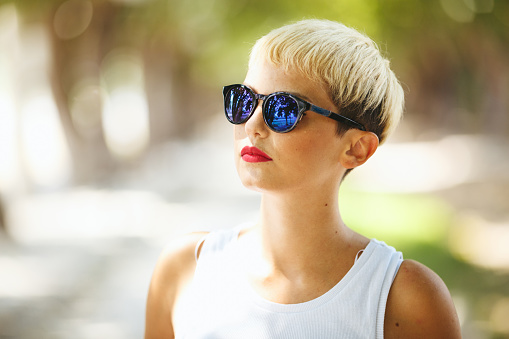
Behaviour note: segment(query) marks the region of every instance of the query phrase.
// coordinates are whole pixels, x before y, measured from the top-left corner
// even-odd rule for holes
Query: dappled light
[[[465,260],[473,263],[481,267],[497,270],[509,272],[509,246],[507,246],[507,239],[509,239],[509,230],[507,223],[504,221],[498,223],[483,219],[481,216],[466,211],[458,214],[455,221],[452,226],[449,241],[452,252]]]
[[[98,134],[102,133],[101,116],[102,108],[101,110],[102,99],[104,95],[101,90],[101,87],[92,81],[86,81],[74,87],[72,91],[72,97],[70,105],[70,114],[74,128],[81,137],[93,139],[97,138]]]
[[[54,29],[57,36],[62,39],[70,39],[75,38],[84,32],[89,26],[93,16],[93,6],[90,1],[80,0],[69,0],[62,3],[55,12],[54,19]]]
[[[458,22],[469,22],[473,21],[477,13],[491,13],[494,9],[494,0],[440,0],[442,7],[447,15],[454,20]]]
[[[444,189],[475,180],[479,180],[485,169],[482,161],[484,150],[482,146],[482,140],[471,136],[449,136],[441,140],[426,142],[398,143],[385,145],[374,156],[367,165],[356,170],[351,179],[357,186],[372,190],[399,192],[430,192]]]
[[[32,97],[27,97],[21,106],[19,123],[21,124],[20,139],[22,162],[26,169],[28,177],[35,186],[48,187],[61,187],[66,185],[70,181],[72,172],[69,152],[56,107],[51,95],[49,92],[45,93],[36,94]]]
[[[144,86],[142,61],[131,52],[114,50],[107,55],[102,66],[102,77],[105,92],[102,111],[102,122],[106,144],[113,155],[120,158],[131,158],[141,154],[147,146],[149,141],[149,115]]]

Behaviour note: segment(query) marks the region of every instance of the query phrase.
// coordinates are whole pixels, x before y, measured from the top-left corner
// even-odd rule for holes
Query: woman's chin
[[[245,179],[244,181],[241,177],[241,182],[245,188],[246,188],[252,191],[259,192],[263,192],[264,190],[253,180]]]

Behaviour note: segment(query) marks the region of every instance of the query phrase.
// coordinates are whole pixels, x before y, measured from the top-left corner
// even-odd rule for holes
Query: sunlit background
[[[346,179],[340,197],[342,212],[351,227],[395,246],[408,258],[419,260],[440,274],[450,289],[460,316],[464,338],[509,338],[509,0],[189,0],[0,0],[0,338],[42,339],[84,338],[135,339],[143,336],[145,299],[151,273],[160,250],[176,235],[192,231],[232,227],[238,223],[256,219],[259,196],[242,188],[235,174],[230,144],[231,130],[222,113],[221,86],[244,80],[248,51],[257,37],[285,23],[305,18],[325,18],[340,21],[368,34],[376,41],[403,83],[407,98],[406,115],[398,131],[363,168],[357,169]]]

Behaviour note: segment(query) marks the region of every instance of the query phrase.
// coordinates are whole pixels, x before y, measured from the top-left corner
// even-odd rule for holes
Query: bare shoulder
[[[173,327],[171,322],[174,303],[183,287],[192,277],[196,267],[195,250],[199,242],[203,238],[206,233],[192,233],[180,237],[172,241],[162,252],[156,264],[150,284],[147,300],[146,309],[145,339],[170,338],[174,338]]]
[[[461,338],[461,332],[458,317],[450,294],[445,284],[438,275],[424,265],[412,260],[405,260],[401,265],[389,293],[387,304],[384,327],[384,338],[445,338],[450,339]]]

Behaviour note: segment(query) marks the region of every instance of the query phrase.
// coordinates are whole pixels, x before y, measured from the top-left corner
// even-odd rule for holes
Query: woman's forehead
[[[323,85],[311,79],[295,68],[288,68],[276,65],[266,60],[260,59],[251,64],[249,68],[243,83],[247,86],[253,89],[256,93],[263,94],[268,94],[281,91],[290,93],[299,97],[316,105],[322,105],[326,106],[331,110],[335,108],[328,93]]]

